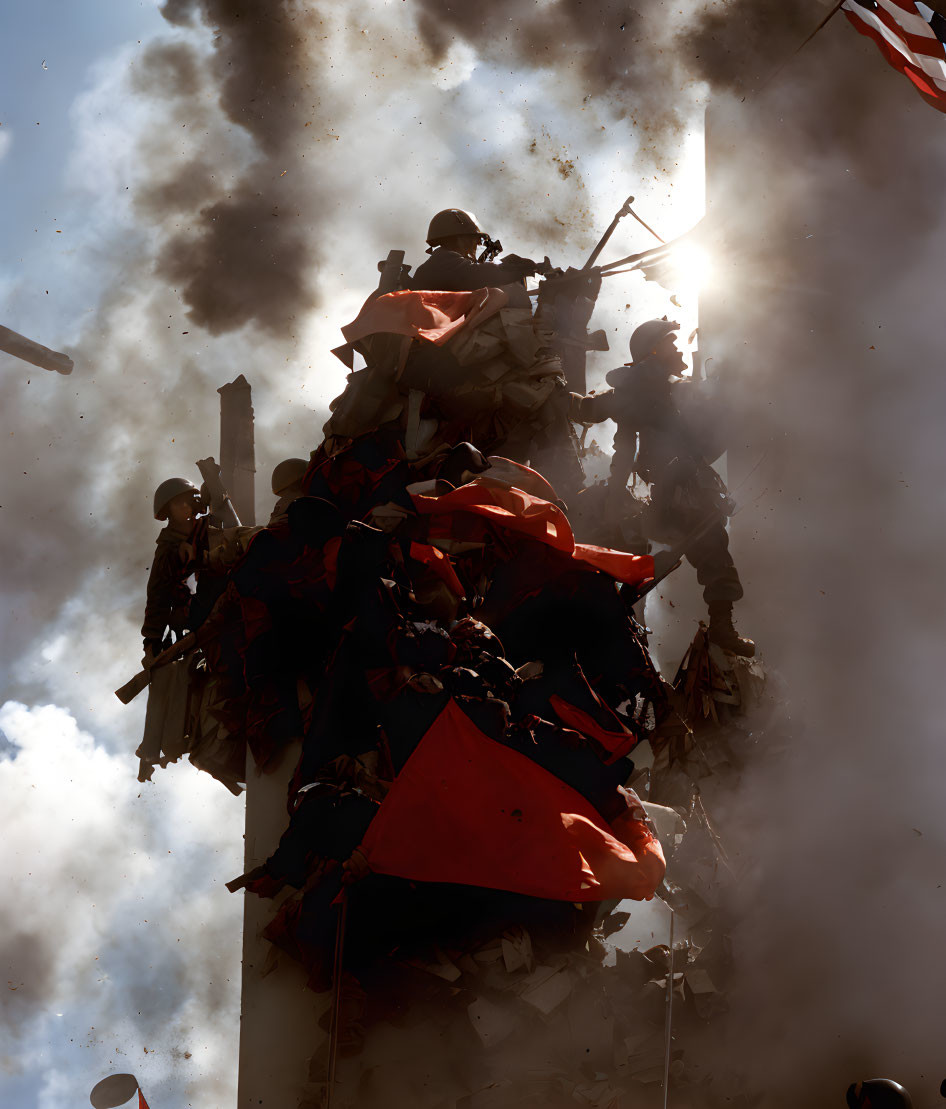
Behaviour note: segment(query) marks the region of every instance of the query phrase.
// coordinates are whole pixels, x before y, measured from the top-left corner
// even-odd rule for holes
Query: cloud
[[[238,1021],[238,974],[242,904],[226,892],[222,881],[241,868],[241,806],[213,782],[186,766],[173,769],[159,788],[138,786],[128,756],[111,754],[60,707],[5,703],[0,709],[0,728],[9,743],[0,760],[0,806],[4,807],[5,853],[17,866],[7,869],[6,890],[0,912],[1,1020],[14,1047],[4,1065],[34,1075],[42,1084],[39,1109],[74,1101],[121,1060],[158,1103],[222,1104],[235,1096],[233,1074],[215,1061],[233,1055]]]

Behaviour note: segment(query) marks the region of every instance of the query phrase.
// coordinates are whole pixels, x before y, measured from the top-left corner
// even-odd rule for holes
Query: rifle
[[[382,295],[402,289],[407,281],[412,267],[404,264],[404,250],[391,250],[385,260],[378,263],[378,270],[380,274],[377,295]]]
[[[150,673],[156,666],[162,666],[191,651],[213,641],[220,635],[227,616],[227,608],[233,598],[232,584],[218,597],[211,611],[199,628],[185,635],[152,659],[150,665],[143,668],[135,677],[114,692],[123,704],[129,704],[150,682]]]
[[[133,678],[114,693],[123,704],[128,704],[142,691],[150,684],[151,670],[171,662],[182,655],[194,649],[198,644],[196,633],[190,632],[154,657],[150,665],[144,668]]]
[[[197,461],[196,465],[200,472],[210,500],[210,509],[222,527],[238,527],[242,525],[228,493],[223,487],[219,464],[211,457]]]

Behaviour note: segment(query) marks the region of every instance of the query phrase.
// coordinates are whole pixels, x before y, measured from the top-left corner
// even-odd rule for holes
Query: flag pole
[[[794,59],[816,36],[841,9],[845,0],[838,0],[834,7],[818,24],[799,46],[765,81],[758,89],[754,90],[753,95],[756,96],[765,90],[784,70]]]

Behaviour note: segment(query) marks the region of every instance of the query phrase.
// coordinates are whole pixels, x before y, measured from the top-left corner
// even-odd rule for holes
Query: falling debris
[[[74,361],[66,355],[49,349],[8,328],[0,326],[0,350],[38,367],[65,375],[71,374],[74,367]]]

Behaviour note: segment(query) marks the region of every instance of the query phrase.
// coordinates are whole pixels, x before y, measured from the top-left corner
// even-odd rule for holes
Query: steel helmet
[[[467,211],[455,209],[447,209],[439,212],[431,219],[427,234],[427,243],[432,246],[437,244],[440,240],[454,236],[469,235],[476,235],[481,237],[485,234],[480,227],[476,218],[473,214]]]
[[[847,1105],[853,1109],[912,1109],[912,1101],[908,1092],[902,1085],[892,1079],[873,1079],[851,1084],[847,1091]]]
[[[679,329],[680,323],[663,318],[650,320],[637,327],[630,338],[630,351],[632,362],[640,361],[652,352],[657,343],[668,335]]]
[[[309,460],[300,458],[288,458],[277,464],[272,473],[271,484],[273,494],[278,496],[287,488],[300,482],[309,467]]]
[[[190,480],[180,477],[174,477],[166,480],[159,485],[155,491],[153,504],[154,518],[158,520],[168,519],[166,510],[169,502],[175,497],[182,493],[189,492],[199,497],[199,489]]]

